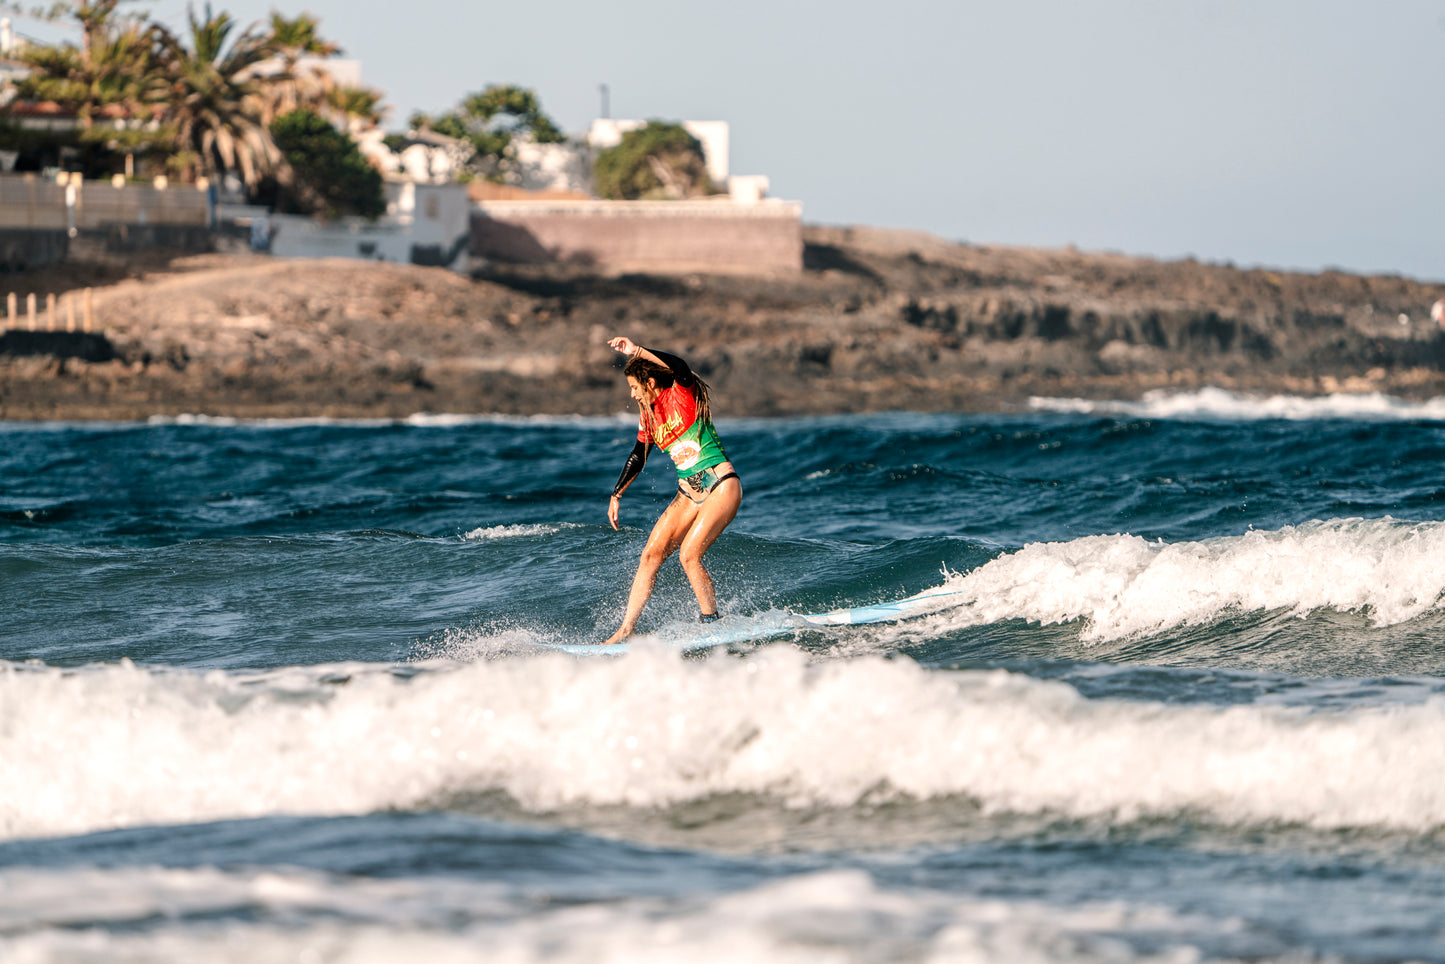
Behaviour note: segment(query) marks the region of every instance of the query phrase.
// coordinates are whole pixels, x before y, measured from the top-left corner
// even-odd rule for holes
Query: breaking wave
[[[618,659],[576,659],[558,655],[406,668],[373,664],[247,674],[158,671],[122,664],[66,670],[7,664],[0,676],[0,835],[6,838],[69,834],[112,828],[282,814],[351,814],[422,807],[458,794],[504,792],[526,809],[543,812],[574,805],[665,806],[722,794],[758,794],[794,807],[868,807],[884,799],[965,799],[987,814],[1042,813],[1114,821],[1195,814],[1222,824],[1288,823],[1320,828],[1374,826],[1420,832],[1445,825],[1445,700],[1327,712],[1275,706],[1180,705],[1084,697],[1069,685],[999,671],[931,672],[904,658],[813,662],[792,646],[773,646],[745,658],[686,659],[646,646]]]

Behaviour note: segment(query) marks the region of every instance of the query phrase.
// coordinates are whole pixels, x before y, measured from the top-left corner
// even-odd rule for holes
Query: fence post
[[[72,332],[76,331],[76,321],[75,302],[74,291],[65,293],[64,299],[66,308],[67,331]]]
[[[46,318],[47,330],[52,331],[56,330],[56,295],[52,292],[47,294],[46,303]]]
[[[28,328],[32,331],[36,330],[36,297],[33,291],[27,294],[26,304],[27,312]]]
[[[93,330],[93,311],[92,288],[84,288],[83,319],[84,331],[89,332]]]
[[[16,294],[13,291],[7,294],[7,327],[13,329],[17,328],[17,317],[18,311]]]

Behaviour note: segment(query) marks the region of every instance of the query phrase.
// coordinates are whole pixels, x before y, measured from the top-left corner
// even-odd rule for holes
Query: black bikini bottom
[[[701,505],[715,488],[727,479],[739,477],[735,470],[719,476],[711,467],[702,470],[686,479],[687,484],[701,493],[700,497],[695,496],[679,483],[679,493],[697,505]]]

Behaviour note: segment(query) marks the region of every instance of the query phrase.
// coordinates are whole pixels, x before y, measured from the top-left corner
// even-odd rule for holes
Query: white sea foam
[[[1239,934],[1240,921],[1184,915],[1162,908],[1101,901],[1062,907],[1039,902],[972,898],[927,891],[881,889],[861,870],[806,874],[723,895],[681,900],[645,898],[550,908],[535,892],[519,893],[490,883],[430,878],[396,881],[332,878],[302,872],[130,869],[69,871],[1,871],[0,956],[14,962],[133,961],[286,962],[320,960],[349,964],[419,960],[444,962],[629,964],[750,961],[789,962],[908,960],[924,962],[1180,962],[1200,959],[1193,943],[1200,935]],[[1128,939],[1137,934],[1153,952],[1137,950]]]
[[[469,541],[486,541],[547,535],[557,532],[565,526],[558,524],[516,524],[514,525],[500,525],[476,528],[466,533],[463,538]]]
[[[1030,399],[1030,408],[1039,411],[1084,414],[1116,414],[1145,418],[1210,418],[1231,420],[1351,418],[1377,420],[1445,420],[1445,398],[1436,398],[1421,402],[1411,402],[1379,393],[1341,394],[1313,397],[1281,395],[1255,396],[1236,393],[1216,388],[1205,388],[1193,392],[1153,391],[1145,393],[1139,401],[1101,401],[1082,399],[1034,397]]]
[[[992,813],[1056,813],[1104,821],[1198,812],[1222,823],[1290,822],[1320,827],[1379,826],[1417,831],[1445,826],[1445,701],[1308,714],[1287,707],[1180,705],[1085,699],[1067,685],[998,672],[930,672],[903,658],[812,662],[791,646],[773,646],[748,657],[686,661],[663,649],[643,647],[621,658],[577,659],[559,655],[432,666],[409,678],[386,667],[294,670],[285,678],[150,671],[124,664],[73,671],[5,665],[0,681],[0,837],[70,834],[118,827],[293,813],[344,814],[430,805],[458,794],[503,790],[530,810],[601,804],[659,806],[729,793],[768,794],[790,805],[846,807],[892,797],[969,797]]]
[[[1083,619],[1082,637],[1087,641],[1105,640],[1212,622],[1234,611],[1283,610],[1302,616],[1318,609],[1361,612],[1380,627],[1407,621],[1436,607],[1445,591],[1445,522],[1407,523],[1387,518],[1334,520],[1193,542],[1152,542],[1131,535],[1098,535],[1057,543],[1038,543],[996,558],[969,573],[950,577],[941,589],[954,591],[952,596],[939,595],[939,609],[952,605],[927,625],[937,632],[1017,618],[1048,625]]]
[[[635,412],[622,411],[606,415],[542,414],[513,415],[499,414],[472,414],[416,413],[402,420],[404,424],[415,427],[444,428],[471,425],[496,425],[534,427],[558,427],[607,428],[617,425],[635,425],[637,417]]]
[[[335,426],[378,427],[394,424],[394,420],[381,418],[361,419],[340,419],[332,417],[314,416],[247,418],[187,413],[173,415],[153,415],[148,417],[144,424],[155,426],[166,426],[170,425],[192,427],[199,426],[209,427],[294,428]]]

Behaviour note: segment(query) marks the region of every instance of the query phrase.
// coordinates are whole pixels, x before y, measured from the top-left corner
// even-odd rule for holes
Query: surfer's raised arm
[[[668,556],[676,551],[697,597],[703,623],[719,618],[712,580],[702,562],[702,556],[736,514],[741,501],[741,481],[719,442],[711,419],[709,389],[680,356],[639,345],[624,335],[609,339],[608,345],[629,358],[624,370],[631,397],[638,402],[640,411],[637,440],[609,499],[608,520],[617,530],[621,495],[642,470],[651,444],[660,447],[671,457],[677,470],[678,494],[656,523],[642,554],[621,627],[606,642],[613,643],[631,635],[642,610],[651,594],[657,571]]]
[[[669,370],[675,376],[677,383],[690,390],[697,379],[685,360],[673,354],[643,347],[623,335],[609,340],[608,345],[617,351],[632,358],[639,358]]]

